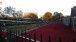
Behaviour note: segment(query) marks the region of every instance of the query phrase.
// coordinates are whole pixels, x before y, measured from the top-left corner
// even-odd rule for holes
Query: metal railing
[[[43,42],[43,36],[42,33],[40,33],[40,40],[39,41],[37,40],[36,33],[33,33],[33,36],[34,38],[32,39],[31,34],[29,32],[28,35],[26,35],[27,33],[26,33],[26,30],[24,34],[23,33],[22,31],[11,32],[11,31],[9,31],[7,39],[4,38],[1,38],[1,36],[0,36],[0,42]],[[53,42],[51,41],[51,36],[49,35],[47,37],[48,42]],[[60,37],[58,39],[59,39],[59,42],[62,42],[62,38]],[[75,39],[72,40],[72,42],[76,42]],[[3,39],[4,41],[2,41]],[[29,36],[27,37],[27,36]],[[1,32],[0,33],[1,33]],[[1,34],[0,34],[1,35]]]

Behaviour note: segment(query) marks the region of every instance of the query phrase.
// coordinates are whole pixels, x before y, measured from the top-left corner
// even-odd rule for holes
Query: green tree
[[[53,21],[62,21],[64,16],[63,15],[63,14],[58,12],[54,12],[53,19]]]
[[[14,8],[10,6],[4,8],[4,13],[7,14],[13,14],[11,13],[15,12],[15,8]]]

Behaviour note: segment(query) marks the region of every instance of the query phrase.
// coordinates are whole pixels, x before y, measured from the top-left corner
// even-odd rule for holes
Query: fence
[[[25,30],[25,34],[23,34],[22,31],[17,31],[13,32],[9,31],[8,34],[8,38],[7,39],[1,38],[1,30],[0,33],[0,41],[2,42],[43,42],[42,32],[40,35],[40,41],[37,41],[36,37],[36,33],[33,34],[34,38],[32,40],[31,35],[29,32],[28,35],[25,35],[27,34]],[[48,42],[51,42],[51,36],[49,34],[47,38],[48,40]],[[61,37],[57,38],[59,39],[59,42],[62,42],[62,38]],[[76,42],[74,39],[73,38],[73,42]],[[21,34],[21,35],[20,36],[20,34]],[[28,36],[28,37],[27,38],[27,36]],[[2,41],[2,40],[3,40],[4,41]]]

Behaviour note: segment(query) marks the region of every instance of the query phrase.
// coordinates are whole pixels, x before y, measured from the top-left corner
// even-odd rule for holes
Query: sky
[[[16,8],[16,10],[22,10],[24,12],[37,12],[39,17],[43,15],[44,13],[48,11],[52,13],[56,12],[55,11],[63,13],[63,15],[70,15],[71,13],[71,8],[74,6],[76,6],[76,0],[1,0],[2,2],[2,9],[5,8],[3,7],[12,6]]]

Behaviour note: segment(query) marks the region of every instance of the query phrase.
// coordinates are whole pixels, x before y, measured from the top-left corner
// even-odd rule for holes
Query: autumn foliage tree
[[[33,13],[24,13],[23,18],[27,18],[34,19],[38,19],[38,18],[37,14]]]
[[[43,21],[44,19],[46,22],[50,21],[48,20],[52,18],[52,13],[50,12],[46,12],[43,17]]]

